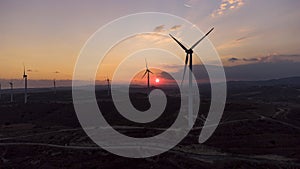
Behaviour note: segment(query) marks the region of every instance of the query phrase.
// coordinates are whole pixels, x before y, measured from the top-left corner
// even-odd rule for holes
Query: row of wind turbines
[[[23,67],[23,75],[22,77],[24,81],[24,104],[27,104],[28,100],[28,75],[26,73],[26,69],[24,64]],[[9,83],[10,87],[10,102],[13,103],[14,101],[14,84],[11,80]],[[54,94],[56,95],[56,81],[54,78],[53,83]],[[1,89],[2,91],[1,84],[0,82],[0,99],[1,101],[1,96],[2,94]]]
[[[192,58],[193,50],[200,42],[212,32],[214,28],[211,28],[203,37],[196,42],[189,48],[185,47],[182,43],[173,36],[169,34],[172,39],[184,50],[186,54],[185,61],[183,76],[181,83],[182,86],[182,84],[184,79],[187,66],[189,60],[189,70],[190,68],[189,75],[189,82],[188,103],[188,113],[190,118],[189,119],[189,124],[192,124],[192,120],[193,106],[192,107],[193,101],[193,90],[192,77],[193,71],[192,73],[193,65]],[[23,65],[23,70],[24,90],[24,103],[27,104],[28,98],[28,91],[27,86],[28,76],[26,73],[25,65]],[[149,93],[150,89],[150,73],[153,74],[153,72],[149,69],[148,64],[146,59],[145,58],[146,69],[142,77],[142,80],[147,74],[147,93]],[[107,86],[108,96],[110,95],[110,83],[111,81],[107,76],[105,80],[107,82]],[[11,93],[11,102],[13,102],[13,81],[9,82]],[[53,82],[54,92],[56,95],[56,82],[54,78]],[[1,83],[0,85],[0,100],[1,98]]]
[[[186,53],[184,69],[183,75],[181,83],[182,86],[184,80],[186,69],[189,61],[189,70],[190,68],[189,75],[189,85],[188,100],[189,114],[190,120],[189,118],[189,123],[192,124],[192,120],[193,106],[192,107],[193,101],[193,86],[192,82],[193,66],[192,58],[193,54],[193,49],[204,39],[215,29],[213,28],[211,28],[206,34],[197,41],[189,48],[188,48],[185,46],[178,40],[172,35],[170,33],[169,35],[185,52]],[[147,60],[145,58],[145,63],[146,69],[142,77],[142,80],[147,74],[147,92],[149,95],[150,87],[150,73],[153,74],[155,74],[149,69]],[[108,97],[110,94],[110,79],[107,77],[105,80],[107,83]]]
[[[148,68],[148,64],[146,59],[145,58],[146,68],[146,69],[142,77],[141,76],[142,80],[147,74],[147,94],[150,90],[150,73],[153,74],[155,74]],[[106,83],[107,87],[107,93],[108,91],[107,95],[110,96],[111,92],[110,90],[111,88],[111,81],[108,77],[107,75],[106,78],[104,80],[107,84]]]
[[[25,66],[23,65],[24,68],[23,73],[23,78],[25,83],[24,90],[24,102],[26,105],[28,97],[27,92],[28,94],[27,89],[27,77],[28,77],[26,73]],[[13,93],[14,95],[13,91],[14,89],[13,86],[15,84],[11,81],[9,82],[10,88],[10,102],[13,103],[14,101],[14,97]],[[0,100],[1,98],[2,93],[1,90],[1,82],[0,84]]]

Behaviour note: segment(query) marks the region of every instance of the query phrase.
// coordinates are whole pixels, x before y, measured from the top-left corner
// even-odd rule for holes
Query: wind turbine
[[[26,105],[27,101],[27,75],[25,70],[25,66],[23,64],[23,69],[24,67],[23,72],[23,79],[25,80],[24,93],[24,102]]]
[[[56,84],[56,74],[61,73],[58,71],[53,72],[55,75],[53,81],[53,85],[54,93],[56,96],[57,91]]]
[[[149,70],[146,58],[145,60],[146,66],[146,70],[142,77],[142,80],[144,78],[147,73],[147,90],[149,93],[150,87],[150,75],[148,74],[152,73],[153,75],[153,72]]]
[[[181,84],[183,83],[184,78],[187,65],[189,59],[190,62],[189,63],[190,72],[189,73],[189,89],[188,106],[188,117],[189,115],[188,122],[189,126],[192,127],[193,122],[192,118],[193,112],[193,101],[192,80],[192,59],[193,49],[207,36],[212,32],[214,28],[212,28],[200,39],[190,48],[188,50],[183,44],[170,34],[169,34],[173,40],[175,40],[179,45],[185,52],[186,53],[185,62],[184,70],[183,74],[183,78]]]
[[[11,90],[11,103],[13,103],[13,82],[11,82],[13,81],[9,82]]]
[[[0,101],[1,99],[2,91],[1,84],[0,82]]]
[[[56,96],[56,79],[54,79],[53,82],[54,93]]]
[[[105,80],[107,83],[107,87],[108,93],[107,93],[109,97],[110,95],[110,78],[109,80],[108,75]]]

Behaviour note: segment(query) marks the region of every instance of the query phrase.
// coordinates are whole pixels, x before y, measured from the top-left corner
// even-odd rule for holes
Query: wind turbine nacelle
[[[194,52],[192,51],[194,50],[190,49],[186,51],[186,53],[191,54]]]

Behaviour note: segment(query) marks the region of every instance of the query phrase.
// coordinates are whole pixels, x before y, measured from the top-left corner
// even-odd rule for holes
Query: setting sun
[[[155,81],[157,83],[159,83],[160,81],[157,77]]]

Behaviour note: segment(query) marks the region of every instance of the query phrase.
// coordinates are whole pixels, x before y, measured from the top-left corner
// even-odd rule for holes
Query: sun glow
[[[156,78],[155,81],[157,83],[161,82],[160,81],[159,78]]]

